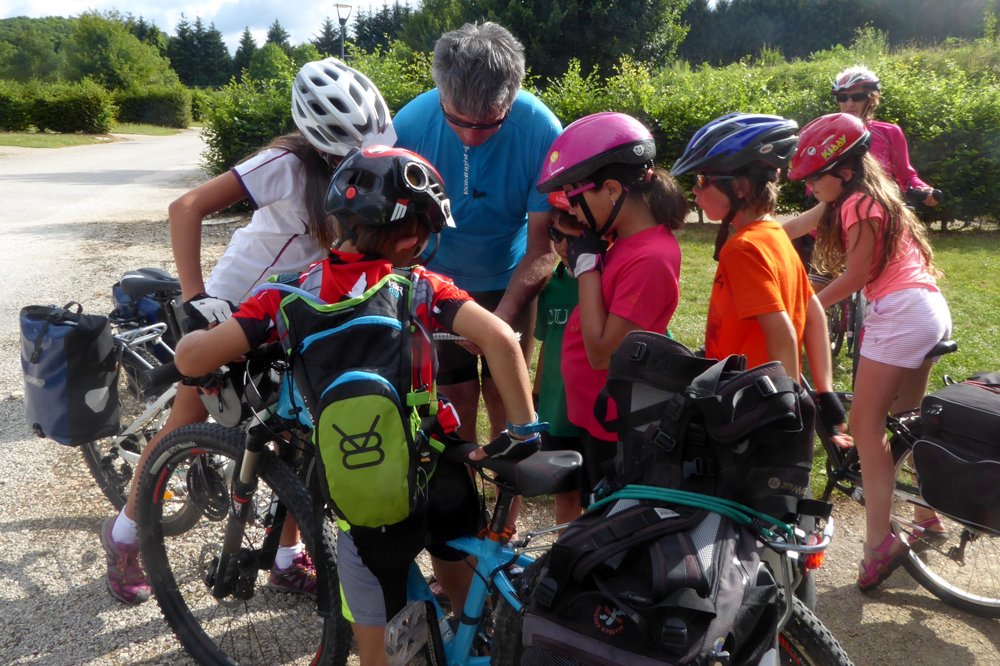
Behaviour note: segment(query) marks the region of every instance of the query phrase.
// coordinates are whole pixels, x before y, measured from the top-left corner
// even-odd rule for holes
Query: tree
[[[289,41],[290,35],[281,25],[278,19],[275,19],[273,23],[270,27],[267,33],[265,44],[274,44],[278,46],[288,55],[292,49]]]
[[[272,42],[268,42],[253,54],[248,71],[251,79],[264,81],[271,80],[290,79],[294,74],[294,65],[289,57],[281,47]]]
[[[64,66],[64,54],[54,49],[52,33],[39,22],[28,19],[29,22],[9,34],[0,34],[0,79],[9,79],[23,82],[34,80],[50,82],[60,80]]]
[[[242,82],[243,72],[248,69],[253,55],[257,50],[257,44],[248,27],[245,27],[232,62],[233,75]]]
[[[431,52],[437,40],[443,33],[455,29],[484,15],[479,9],[479,4],[486,4],[481,0],[471,0],[467,2],[460,0],[424,0],[419,9],[412,13],[403,26],[400,37],[405,44],[415,51]]]
[[[167,51],[169,43],[169,37],[152,22],[148,22],[140,15],[138,19],[129,14],[125,19],[124,23],[127,29],[142,42],[154,46],[162,57],[167,57]]]
[[[119,22],[107,19],[94,11],[79,16],[66,45],[67,73],[71,80],[90,78],[108,89],[124,89],[134,86],[177,84],[177,75],[172,71],[168,62],[160,57],[155,47],[142,43]]]
[[[175,35],[169,39],[168,48],[168,55],[171,65],[184,85],[194,85],[198,75],[198,50],[197,35],[183,13],[176,27]]]
[[[353,41],[356,46],[368,52],[373,52],[376,48],[389,46],[390,41],[397,39],[402,33],[404,26],[413,17],[414,10],[407,5],[401,5],[399,1],[395,0],[393,4],[384,3],[381,9],[367,11],[363,9],[359,9],[353,25]]]
[[[311,42],[320,54],[325,57],[334,56],[339,56],[340,50],[340,30],[338,26],[334,24],[330,18],[326,17],[324,21],[319,34]]]
[[[493,9],[482,14],[510,29],[524,44],[528,64],[533,72],[543,77],[555,77],[565,71],[571,59],[578,59],[584,72],[596,67],[607,76],[623,55],[640,62],[661,64],[673,59],[678,45],[683,41],[686,29],[681,23],[681,15],[687,0],[616,0],[598,3],[575,0],[506,0],[493,3]]]
[[[224,42],[220,31],[212,23],[207,30],[203,30],[198,36],[199,58],[199,70],[198,85],[217,87],[225,84],[229,80],[232,67],[232,59]],[[200,18],[196,25],[196,30],[200,23]]]

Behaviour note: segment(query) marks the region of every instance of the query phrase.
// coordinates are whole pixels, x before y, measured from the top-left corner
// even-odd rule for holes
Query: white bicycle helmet
[[[329,154],[345,156],[351,149],[373,144],[393,145],[396,139],[387,105],[377,88],[367,77],[333,57],[324,60],[310,62],[304,65],[297,74],[292,87],[292,116],[297,127],[315,148]]]
[[[877,76],[870,70],[863,66],[854,66],[848,68],[837,74],[832,87],[832,92],[837,93],[844,90],[847,90],[858,85],[862,85],[869,90],[880,91],[880,82]]]

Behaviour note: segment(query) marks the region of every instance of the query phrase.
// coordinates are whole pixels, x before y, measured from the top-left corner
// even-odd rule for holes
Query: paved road
[[[2,206],[0,256],[6,284],[0,291],[0,664],[81,664],[186,663],[186,659],[163,622],[154,602],[137,609],[123,607],[104,593],[103,563],[96,532],[101,519],[110,509],[92,482],[78,451],[33,438],[24,425],[17,325],[18,310],[25,305],[80,301],[88,311],[107,312],[111,305],[110,286],[124,270],[142,265],[170,266],[171,260],[165,214],[170,201],[205,178],[198,165],[204,145],[196,130],[167,137],[128,136],[106,144],[50,150],[0,149],[0,201]]]

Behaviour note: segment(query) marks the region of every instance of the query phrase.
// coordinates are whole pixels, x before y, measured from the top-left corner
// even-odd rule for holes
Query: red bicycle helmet
[[[549,193],[569,184],[586,181],[587,177],[603,167],[612,164],[652,164],[655,154],[655,142],[649,130],[633,117],[618,112],[602,112],[583,117],[570,124],[554,141],[544,162],[537,188],[540,193]]]
[[[793,180],[801,180],[829,172],[847,159],[867,152],[870,140],[870,132],[859,118],[847,113],[836,113],[818,117],[800,129],[798,146],[789,166],[788,177]]]
[[[863,66],[854,66],[844,70],[837,75],[832,86],[832,92],[835,94],[862,84],[868,90],[880,91],[880,83],[878,77],[870,70]]]

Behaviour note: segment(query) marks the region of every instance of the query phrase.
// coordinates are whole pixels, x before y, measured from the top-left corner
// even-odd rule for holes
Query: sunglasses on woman
[[[834,96],[839,103],[845,103],[849,101],[860,102],[868,100],[870,96],[870,92],[860,92],[852,94],[844,93],[839,93]]]

